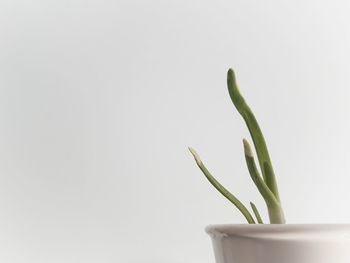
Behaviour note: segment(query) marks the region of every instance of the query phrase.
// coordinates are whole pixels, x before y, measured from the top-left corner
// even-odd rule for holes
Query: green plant
[[[231,99],[237,110],[243,118],[251,135],[258,158],[261,175],[255,163],[255,162],[252,150],[247,140],[243,139],[244,150],[246,162],[251,178],[265,201],[268,211],[270,222],[272,224],[281,224],[285,223],[284,215],[280,200],[277,184],[273,168],[271,162],[266,143],[258,123],[252,111],[241,94],[237,85],[235,75],[233,70],[229,68],[227,75],[227,81],[228,89]],[[193,148],[189,147],[189,149],[193,156],[199,168],[214,187],[231,202],[236,206],[250,224],[256,224],[255,219],[242,202],[231,193],[214,178],[205,166],[196,152]],[[257,221],[260,225],[263,223],[260,215],[255,205],[251,202],[250,204]]]

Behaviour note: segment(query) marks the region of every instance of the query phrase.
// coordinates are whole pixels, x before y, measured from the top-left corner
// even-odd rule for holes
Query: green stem
[[[283,211],[279,201],[274,195],[267,185],[261,177],[257,168],[255,162],[251,148],[247,140],[243,139],[244,148],[245,156],[246,161],[249,172],[252,179],[265,201],[269,212],[270,223],[282,224],[285,223]],[[269,169],[267,163],[263,167]]]
[[[244,206],[242,202],[240,201],[223,186],[215,179],[207,169],[194,149],[193,149],[189,147],[189,149],[195,160],[198,166],[203,173],[212,185],[223,195],[238,208],[238,209],[243,215],[245,217],[249,224],[255,224],[254,218],[253,217],[250,213],[248,209]]]
[[[253,113],[243,97],[240,92],[237,84],[234,72],[232,69],[229,69],[227,76],[227,83],[230,96],[232,101],[236,108],[243,118],[247,126],[253,140],[254,144],[257,154],[260,166],[264,180],[269,188],[273,193],[279,201],[279,195],[276,181],[269,154],[267,148],[265,140],[258,123]],[[268,174],[264,171],[263,166],[266,161],[270,166],[270,173]]]
[[[258,223],[261,224],[263,224],[263,221],[258,210],[256,206],[253,202],[250,202],[251,207],[254,213]]]

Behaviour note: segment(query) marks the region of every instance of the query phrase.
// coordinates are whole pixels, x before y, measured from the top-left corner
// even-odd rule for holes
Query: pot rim
[[[332,238],[350,238],[350,224],[259,224],[215,224],[213,225],[209,225],[204,229],[212,238],[221,237],[237,237],[269,239],[294,239],[298,240],[301,239],[313,239],[327,236],[327,239]]]

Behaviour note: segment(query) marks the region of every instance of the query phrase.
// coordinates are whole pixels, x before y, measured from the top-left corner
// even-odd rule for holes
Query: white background
[[[210,241],[203,229],[209,223],[245,223],[244,219],[231,204],[217,193],[201,174],[187,150],[188,145],[195,147],[214,175],[246,204],[251,200],[257,204],[266,219],[264,204],[249,177],[245,164],[241,139],[249,136],[243,121],[232,105],[226,87],[226,72],[229,67],[235,68],[241,89],[259,120],[267,141],[277,177],[288,223],[350,223],[350,169],[349,165],[350,129],[350,7],[349,1],[285,0],[248,1],[119,1],[28,1],[2,0],[0,7],[0,262],[46,262],[214,263]]]

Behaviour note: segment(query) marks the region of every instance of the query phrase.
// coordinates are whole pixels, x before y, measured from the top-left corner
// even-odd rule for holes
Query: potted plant
[[[350,225],[324,224],[286,224],[275,175],[264,137],[257,121],[252,111],[241,94],[239,90],[233,69],[229,69],[227,76],[228,89],[231,99],[237,110],[244,119],[253,141],[260,169],[256,166],[254,155],[248,140],[243,139],[243,143],[246,163],[251,178],[266,203],[270,224],[264,224],[257,207],[250,201],[250,205],[253,213],[233,194],[222,185],[212,175],[201,160],[199,156],[193,148],[188,147],[198,166],[210,183],[242,213],[249,224],[231,225],[211,225],[206,228],[206,232],[211,236],[214,250],[215,258],[217,263],[350,263]]]

